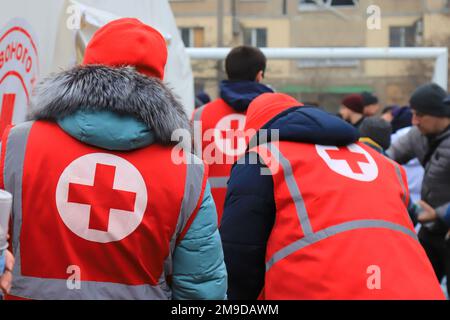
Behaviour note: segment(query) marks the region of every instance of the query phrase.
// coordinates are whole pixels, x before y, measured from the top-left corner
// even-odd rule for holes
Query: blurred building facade
[[[184,42],[188,47],[232,47],[237,45],[246,44],[262,47],[397,47],[450,46],[450,0],[402,0],[398,1],[386,0],[169,0]],[[290,94],[305,102],[316,102],[332,111],[336,110],[343,95],[365,91],[371,91],[379,96],[383,104],[406,104],[412,90],[418,85],[431,79],[434,61],[410,60],[357,60],[353,59],[323,60],[304,59],[302,60],[277,60],[269,61],[265,81],[278,91]],[[224,78],[223,64],[212,61],[193,61],[193,67],[196,80],[196,90],[206,90],[212,97],[217,96],[217,81]],[[373,23],[377,13],[373,11],[372,4],[378,7],[380,15],[379,24]]]

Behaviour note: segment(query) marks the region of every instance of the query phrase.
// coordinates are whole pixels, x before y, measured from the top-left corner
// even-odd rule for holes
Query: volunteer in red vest
[[[265,94],[252,101],[247,114],[246,129],[267,130],[267,139],[251,139],[248,151],[232,169],[221,227],[220,227],[229,279],[228,298],[233,299],[345,299],[444,299],[443,294],[429,261],[417,238],[406,208],[409,198],[404,171],[400,166],[366,145],[359,143],[357,129],[346,122],[315,107],[303,106],[296,100],[284,94]],[[274,131],[278,132],[278,139],[271,138]]]
[[[258,48],[247,46],[240,46],[231,50],[226,59],[225,66],[228,79],[220,83],[220,98],[196,110],[193,115],[194,127],[201,128],[201,140],[196,136],[197,152],[201,144],[203,160],[209,165],[209,180],[220,221],[223,209],[230,170],[232,165],[245,151],[246,139],[243,133],[246,112],[249,105],[256,97],[263,93],[272,92],[270,88],[262,83],[266,67],[266,59],[264,55]]]
[[[1,186],[14,195],[12,242],[16,260],[11,297],[34,299],[224,299],[226,295],[226,272],[217,224],[217,216],[207,180],[207,171],[201,160],[188,153],[178,153],[184,162],[177,164],[172,159],[173,142],[170,137],[175,129],[189,129],[189,121],[182,107],[162,81],[167,57],[166,42],[159,32],[135,19],[115,20],[97,31],[88,45],[82,65],[52,76],[39,85],[34,96],[32,121],[8,129],[1,143]]]

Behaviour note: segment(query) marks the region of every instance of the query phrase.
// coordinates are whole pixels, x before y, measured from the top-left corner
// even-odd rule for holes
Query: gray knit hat
[[[423,114],[430,115],[438,117],[450,117],[450,105],[445,104],[444,101],[447,96],[447,92],[438,85],[434,83],[430,83],[418,87],[413,93],[410,99],[410,105],[412,109],[417,111]]]
[[[369,117],[365,118],[359,128],[360,136],[363,137],[367,137],[371,139],[378,144],[385,150],[389,148],[391,141],[392,128],[390,123],[389,123],[383,119],[376,117]]]

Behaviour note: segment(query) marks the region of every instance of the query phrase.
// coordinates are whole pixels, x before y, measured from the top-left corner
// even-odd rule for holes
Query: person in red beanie
[[[245,154],[232,168],[220,231],[222,238],[228,275],[228,298],[235,299],[297,300],[302,299],[443,299],[444,297],[431,265],[416,236],[407,211],[409,197],[403,170],[378,152],[359,142],[357,129],[337,117],[315,107],[307,106],[284,94],[267,93],[258,97],[250,104],[247,114],[246,130],[256,130]]]
[[[342,100],[341,105],[339,112],[340,116],[345,120],[357,128],[361,125],[364,119],[364,107],[363,98],[358,94],[352,94],[347,96]]]
[[[17,258],[10,298],[45,299],[226,299],[227,277],[217,222],[217,215],[207,180],[207,168],[200,159],[185,151],[179,151],[183,161],[180,165],[171,160],[176,141],[171,140],[172,133],[180,128],[189,132],[190,124],[183,107],[163,82],[167,53],[165,40],[157,30],[135,19],[127,18],[114,21],[99,29],[88,44],[82,65],[51,76],[43,81],[36,89],[30,121],[7,129],[2,141],[0,164],[1,170],[0,186],[14,195],[12,222],[12,246]]]

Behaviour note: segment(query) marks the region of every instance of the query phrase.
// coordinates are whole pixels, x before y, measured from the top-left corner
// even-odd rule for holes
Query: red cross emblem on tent
[[[378,168],[375,161],[369,153],[360,146],[356,144],[352,144],[344,147],[330,146],[326,146],[316,145],[316,149],[320,157],[323,159],[330,169],[339,174],[355,180],[364,181],[373,181],[378,175]]]
[[[58,182],[56,193],[57,209],[65,225],[74,233],[87,240],[104,243],[121,240],[133,232],[141,223],[147,204],[147,192],[144,180],[139,172],[131,163],[120,157],[110,154],[96,153],[81,157],[72,162],[63,172]]]
[[[238,156],[244,153],[246,149],[246,139],[244,130],[245,126],[245,115],[239,114],[232,114],[223,118],[217,123],[214,137],[216,145],[223,154],[230,156]]]

